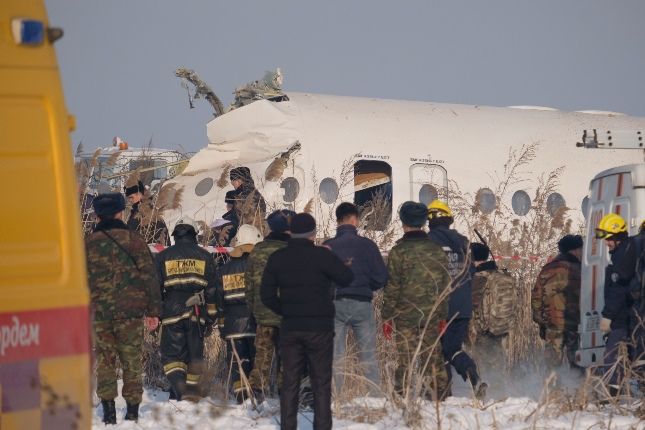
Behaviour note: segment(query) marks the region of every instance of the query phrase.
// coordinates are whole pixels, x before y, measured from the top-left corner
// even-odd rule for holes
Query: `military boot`
[[[137,422],[138,420],[139,404],[134,404],[126,403],[127,409],[127,411],[124,418],[125,420],[129,420]]]
[[[116,425],[117,422],[116,417],[116,413],[115,404],[114,400],[102,400],[101,402],[103,409],[103,423],[107,424]]]

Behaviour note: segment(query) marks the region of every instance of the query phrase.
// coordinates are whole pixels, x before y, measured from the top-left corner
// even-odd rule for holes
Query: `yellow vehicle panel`
[[[0,5],[0,181],[3,185],[3,202],[0,214],[0,429],[89,428],[91,423],[89,301],[84,254],[69,132],[70,120],[66,109],[54,50],[45,33],[42,43],[30,45],[17,43],[16,30],[24,18],[48,26],[43,0],[1,0]]]

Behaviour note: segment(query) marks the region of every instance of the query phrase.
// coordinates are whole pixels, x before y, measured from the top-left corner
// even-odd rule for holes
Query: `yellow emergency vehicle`
[[[1,0],[0,5],[0,184],[3,184],[0,211],[0,429],[10,429],[89,428],[91,421],[89,302],[84,255],[69,133],[73,125],[73,119],[66,110],[53,42],[62,36],[61,30],[49,26],[43,0]]]

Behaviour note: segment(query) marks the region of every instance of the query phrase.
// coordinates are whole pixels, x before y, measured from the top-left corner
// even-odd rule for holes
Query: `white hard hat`
[[[245,224],[240,226],[235,237],[233,239],[231,243],[231,247],[236,247],[244,245],[254,245],[259,242],[263,240],[262,234],[260,232],[257,228],[249,224]]]

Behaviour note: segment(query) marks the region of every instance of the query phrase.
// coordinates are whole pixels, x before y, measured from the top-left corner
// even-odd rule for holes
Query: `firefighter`
[[[604,296],[605,302],[602,312],[602,319],[600,325],[600,330],[608,335],[605,347],[604,363],[606,372],[612,372],[608,377],[611,395],[618,395],[624,372],[623,366],[614,366],[620,359],[621,351],[626,351],[629,338],[630,315],[633,299],[629,289],[634,270],[628,271],[621,270],[626,256],[631,245],[631,241],[628,236],[626,222],[619,214],[609,213],[601,219],[596,230],[596,239],[604,239],[611,256],[611,262],[605,269]]]
[[[221,334],[227,342],[228,361],[231,371],[233,393],[239,404],[251,395],[248,385],[245,381],[252,371],[255,353],[254,340],[256,333],[256,326],[255,321],[247,305],[245,297],[245,275],[249,255],[255,245],[263,239],[259,230],[251,225],[246,224],[240,226],[231,244],[234,248],[230,253],[230,260],[218,269],[217,286],[218,307],[224,320]]]
[[[194,222],[185,218],[178,222],[172,234],[176,243],[157,255],[157,266],[163,294],[162,328],[161,341],[161,356],[164,372],[171,385],[171,399],[197,401],[200,397],[198,382],[203,369],[204,337],[211,332],[216,313],[215,264],[211,254],[197,244],[197,230]]]
[[[477,398],[484,398],[487,387],[487,383],[481,383],[475,362],[462,348],[469,331],[469,323],[472,316],[472,293],[471,276],[473,268],[469,258],[469,243],[468,239],[449,226],[454,222],[453,213],[447,204],[439,200],[434,200],[428,206],[428,216],[429,238],[443,249],[448,259],[448,271],[452,281],[451,285],[452,291],[449,298],[448,326],[442,339],[444,359],[452,366],[464,381],[469,381]]]

